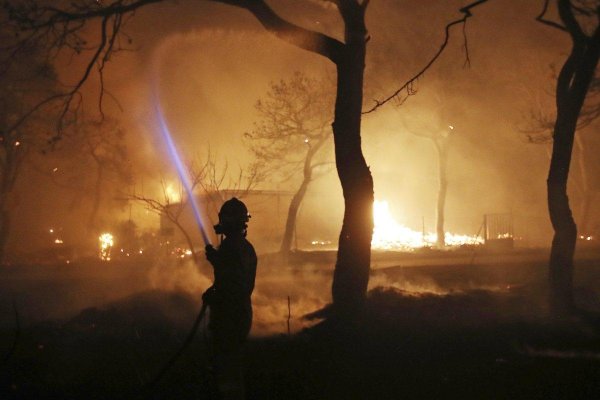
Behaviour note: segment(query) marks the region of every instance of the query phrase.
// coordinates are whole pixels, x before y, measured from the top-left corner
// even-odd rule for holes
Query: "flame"
[[[168,184],[165,188],[165,195],[168,202],[173,203],[177,203],[181,201],[181,193],[175,189],[173,184]]]
[[[372,248],[377,249],[410,249],[424,246],[423,235],[421,232],[414,231],[404,226],[397,223],[392,216],[389,210],[389,206],[387,201],[381,201],[375,200],[373,208],[374,226],[372,241]]]
[[[437,235],[433,233],[427,233],[415,231],[396,222],[389,210],[389,205],[387,201],[383,201],[375,200],[373,209],[374,225],[373,235],[371,244],[373,249],[394,250],[412,250],[423,247],[430,246],[436,243]],[[461,235],[445,232],[445,242],[447,246],[457,246],[467,244],[479,244],[483,243],[483,238],[476,236]]]
[[[99,256],[101,260],[106,261],[110,261],[111,257],[111,251],[114,244],[114,238],[112,234],[108,233],[104,233],[99,236],[100,252]]]

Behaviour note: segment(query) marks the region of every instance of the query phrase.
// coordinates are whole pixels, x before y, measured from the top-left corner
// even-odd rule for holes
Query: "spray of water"
[[[197,202],[192,189],[191,181],[188,170],[184,165],[182,161],[163,114],[158,95],[157,85],[153,85],[153,103],[158,124],[158,128],[164,140],[168,150],[169,155],[176,168],[178,175],[191,204],[195,220],[199,229],[205,245],[212,244],[206,231],[204,222]]]

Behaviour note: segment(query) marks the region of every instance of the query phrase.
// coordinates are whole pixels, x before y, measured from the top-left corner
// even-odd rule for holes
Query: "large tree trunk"
[[[318,32],[308,30],[289,23],[280,17],[262,0],[241,2],[226,0],[214,0],[225,3],[244,7],[254,14],[265,27],[279,37],[299,47],[326,57],[335,63],[337,71],[337,93],[333,129],[337,171],[341,184],[344,198],[345,210],[332,286],[333,310],[339,312],[350,313],[365,301],[369,277],[373,220],[372,211],[374,198],[372,176],[362,153],[361,144],[361,121],[363,86],[363,79],[367,33],[364,17],[369,0],[342,0],[333,2],[337,7],[344,22],[344,43]]]
[[[333,127],[337,171],[343,191],[345,209],[342,228],[340,232],[337,259],[333,277],[332,294],[334,310],[343,314],[351,313],[361,307],[365,301],[370,269],[371,243],[373,227],[373,216],[372,211],[374,199],[372,176],[364,158],[361,147],[361,118],[363,87],[363,78],[366,44],[366,28],[364,22],[364,8],[360,5],[353,3],[341,12],[346,23],[346,45],[337,66],[337,94]]]
[[[557,117],[553,134],[553,145],[551,162],[547,182],[549,214],[554,231],[549,266],[550,304],[553,311],[560,314],[574,310],[573,285],[574,266],[573,261],[577,236],[577,228],[572,215],[567,194],[567,185],[575,132],[578,118],[596,68],[600,51],[600,28],[597,28],[592,37],[586,37],[577,25],[569,1],[561,0],[559,4],[559,11],[562,19],[572,36],[573,44],[571,53],[562,68],[558,78],[556,91]]]
[[[447,148],[447,142],[442,139],[441,141],[437,140],[434,140],[435,145],[438,152],[438,164],[439,184],[436,213],[436,226],[437,242],[436,244],[438,248],[445,248],[445,231],[444,227],[445,217],[445,202],[446,198],[448,181],[447,180],[447,158],[448,153]]]
[[[549,215],[555,233],[552,244],[549,267],[550,295],[550,303],[553,310],[559,312],[567,311],[573,308],[573,260],[577,235],[577,230],[569,204],[567,193],[567,184],[572,145],[577,116],[570,116],[568,121],[561,122],[557,121],[554,137],[553,153],[547,183]]]

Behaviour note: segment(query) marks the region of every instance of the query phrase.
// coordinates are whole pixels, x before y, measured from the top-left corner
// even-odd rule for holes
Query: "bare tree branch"
[[[115,0],[107,6],[98,3],[79,5],[72,3],[69,8],[62,9],[52,6],[41,7],[34,2],[19,3],[7,2],[8,22],[18,34],[14,42],[2,47],[10,56],[2,57],[2,70],[8,68],[11,58],[31,47],[45,48],[49,60],[65,49],[71,50],[73,56],[91,50],[92,53],[87,60],[85,69],[75,84],[68,90],[44,100],[22,116],[21,120],[25,120],[32,114],[38,111],[42,106],[57,100],[62,100],[57,126],[59,136],[62,132],[67,114],[71,112],[76,114],[81,103],[80,90],[90,77],[96,65],[100,83],[100,91],[98,101],[98,109],[103,118],[104,82],[104,67],[112,54],[123,49],[119,37],[123,24],[134,11],[143,6],[164,1],[165,0],[140,0],[129,2]],[[99,44],[89,45],[82,35],[87,23],[100,18],[100,29],[98,34]],[[17,121],[11,129],[16,129],[21,122]]]
[[[382,106],[394,99],[398,99],[401,103],[405,101],[406,97],[413,95],[416,91],[414,89],[414,85],[437,60],[441,55],[443,53],[449,42],[450,36],[450,29],[456,25],[463,24],[463,37],[466,39],[466,35],[464,33],[464,26],[466,25],[467,21],[472,15],[471,10],[476,7],[488,1],[489,0],[478,0],[458,10],[463,14],[462,18],[452,21],[446,25],[444,39],[438,50],[425,66],[393,93],[382,100],[374,100],[375,105],[365,111],[361,112],[364,114],[372,113]],[[464,45],[466,56],[467,64],[470,62],[469,59],[467,44],[465,39]],[[407,95],[404,99],[400,98],[403,92]]]
[[[39,110],[41,106],[56,100],[63,100],[57,125],[58,135],[60,135],[68,113],[73,112],[76,116],[80,103],[80,90],[90,77],[93,67],[97,66],[100,84],[98,103],[99,114],[103,117],[104,83],[104,68],[112,53],[121,50],[120,36],[123,25],[137,9],[151,4],[164,2],[166,0],[136,0],[132,1],[114,0],[108,4],[94,3],[77,4],[73,3],[63,8],[55,6],[40,6],[33,1],[23,3],[15,2],[8,2],[6,7],[9,17],[9,21],[16,29],[20,36],[14,45],[3,46],[6,54],[16,54],[33,45],[42,45],[47,48],[49,58],[55,57],[62,49],[70,49],[73,55],[78,55],[91,49],[92,53],[86,61],[86,68],[78,80],[69,90],[46,101],[38,107],[34,107],[27,116]],[[324,34],[297,26],[283,19],[263,0],[206,0],[242,8],[251,12],[267,30],[284,41],[303,49],[319,54],[336,62],[343,52],[344,44],[339,41]],[[89,45],[81,33],[90,21],[101,20],[97,44]]]
[[[266,30],[283,40],[302,49],[319,54],[327,58],[336,63],[342,54],[344,44],[337,40],[321,33],[300,27],[285,20],[275,13],[271,7],[263,0],[208,0],[215,2],[226,4],[239,7],[246,9],[253,14]],[[339,1],[336,1],[335,4],[339,5]]]
[[[559,13],[562,20],[565,24],[566,29],[570,34],[573,40],[574,44],[581,42],[587,42],[589,39],[584,32],[582,28],[579,23],[575,17],[573,8],[572,1],[558,1],[558,7]]]
[[[27,111],[20,116],[14,123],[6,128],[2,133],[3,136],[6,136],[19,129],[30,117],[41,109],[45,106],[53,102],[58,99],[65,98],[66,94],[57,94],[46,98],[42,100],[33,106]]]
[[[544,3],[543,8],[539,15],[536,18],[537,21],[541,23],[557,29],[562,31],[567,32],[567,30],[565,26],[557,22],[550,20],[545,19],[545,14],[546,14],[549,7],[549,1],[551,0],[545,0]]]

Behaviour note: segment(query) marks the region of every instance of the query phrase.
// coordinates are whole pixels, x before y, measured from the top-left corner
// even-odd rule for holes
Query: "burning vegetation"
[[[428,232],[426,233],[424,227],[422,232],[415,231],[402,225],[398,224],[391,214],[389,208],[387,201],[381,201],[375,200],[373,213],[374,219],[374,227],[372,245],[372,249],[393,250],[403,250],[407,251],[433,246],[438,242],[436,234]],[[457,235],[446,231],[444,243],[448,246],[478,245],[484,242],[483,238],[478,236]]]

